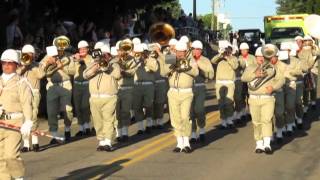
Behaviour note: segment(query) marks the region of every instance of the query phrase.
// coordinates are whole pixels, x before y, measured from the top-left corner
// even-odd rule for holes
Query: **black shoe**
[[[243,116],[241,116],[240,120],[242,121],[240,122],[244,122],[248,119],[247,118],[244,114]]]
[[[267,147],[265,147],[265,150],[264,150],[266,154],[271,155],[269,154],[273,154],[273,152],[271,148]]]
[[[152,130],[152,127],[146,127],[145,132],[148,134],[150,134]]]
[[[40,152],[40,149],[39,144],[33,144],[33,151],[36,152]]]
[[[94,136],[96,135],[96,131],[94,127],[92,127],[91,130],[91,135]]]
[[[196,138],[191,138],[189,142],[192,144],[195,144],[197,142]]]
[[[240,125],[242,123],[241,119],[236,119],[234,120],[235,124]]]
[[[220,126],[219,128],[222,130],[225,130],[229,127],[221,125]]]
[[[283,138],[277,137],[276,138],[276,143],[278,144],[282,144],[283,140]]]
[[[90,128],[86,128],[85,133],[86,136],[90,136],[91,135],[91,131]]]
[[[206,138],[205,139],[205,134],[200,134],[199,137],[199,139],[201,143],[205,142]]]
[[[105,151],[110,152],[114,150],[112,146],[107,145],[103,148],[105,148]]]
[[[122,137],[116,137],[117,142],[122,142]]]
[[[264,152],[264,150],[257,148],[255,151],[255,153],[260,154]]]
[[[71,135],[70,131],[66,132],[68,131],[65,131],[65,141],[67,142],[71,140]]]
[[[185,146],[182,150],[182,152],[187,153],[187,154],[192,152],[192,151],[191,147],[186,146],[186,148]]]
[[[182,149],[178,147],[175,147],[173,150],[174,153],[178,153],[182,151]]]
[[[157,124],[156,129],[161,129],[159,130],[163,129],[163,125],[158,125]]]
[[[137,121],[136,120],[134,115],[132,118],[131,116],[131,124],[133,124]]]
[[[50,145],[60,144],[59,141],[54,138],[52,138],[50,142]]]
[[[303,125],[304,124],[300,123],[298,124],[297,125],[297,129],[302,130],[303,129]]]
[[[27,147],[23,147],[23,149],[22,147],[20,151],[23,153],[25,153],[31,151],[31,148]]]
[[[123,135],[121,139],[122,142],[127,142],[129,139],[128,135]]]
[[[247,121],[251,121],[252,119],[251,115],[249,113],[247,116],[246,114],[246,119]]]
[[[291,137],[293,134],[293,132],[291,131],[287,131],[285,135],[288,137]]]
[[[228,129],[232,129],[235,128],[234,124],[228,124],[227,127],[228,125]]]
[[[79,131],[74,135],[77,137],[79,137],[84,136],[84,132],[83,131]]]
[[[99,145],[97,148],[97,151],[105,151],[105,150],[104,146]]]
[[[144,132],[143,130],[138,130],[137,135],[141,135],[145,133]]]

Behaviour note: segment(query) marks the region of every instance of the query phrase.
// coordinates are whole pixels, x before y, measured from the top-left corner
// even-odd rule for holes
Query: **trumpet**
[[[33,57],[27,53],[23,53],[21,56],[21,64],[25,66],[27,66],[31,64],[33,59]]]

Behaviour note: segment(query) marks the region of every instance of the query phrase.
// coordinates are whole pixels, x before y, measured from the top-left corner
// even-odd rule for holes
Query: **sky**
[[[224,13],[231,20],[231,24],[234,30],[243,29],[254,28],[258,28],[264,32],[263,23],[263,17],[269,15],[276,15],[276,10],[277,4],[276,6],[275,0],[220,0],[220,5],[218,13]],[[197,0],[197,14],[200,15],[207,14],[212,12],[212,0]],[[192,14],[193,9],[192,4],[193,0],[179,0],[182,8],[187,15],[191,12]]]

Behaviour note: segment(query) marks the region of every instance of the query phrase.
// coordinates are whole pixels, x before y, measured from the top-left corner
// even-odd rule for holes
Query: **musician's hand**
[[[259,69],[258,68],[255,72],[256,77],[259,78],[267,76],[266,75],[266,73]]]
[[[61,61],[60,60],[56,61],[57,67],[58,69],[59,67],[59,69],[63,67],[63,65]]]
[[[269,94],[271,94],[273,91],[273,87],[271,86],[267,86],[266,88],[266,92]]]
[[[20,129],[21,134],[23,135],[21,136],[28,137],[29,137],[30,133],[31,133],[31,129],[33,125],[33,122],[30,120],[26,120],[22,125]]]
[[[56,63],[56,58],[54,57],[49,56],[46,61],[45,60],[46,65],[51,65]]]
[[[80,55],[81,54],[77,53],[73,55],[74,59],[79,60],[80,60]]]

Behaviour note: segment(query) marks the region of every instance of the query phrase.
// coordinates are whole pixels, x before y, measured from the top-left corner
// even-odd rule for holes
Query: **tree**
[[[211,14],[200,15],[196,18],[199,19],[201,19],[202,20],[204,25],[206,29],[211,29],[212,18],[212,14],[210,13]],[[216,22],[217,22],[217,18],[215,15],[214,20]],[[216,29],[216,28],[217,27],[213,28]],[[216,24],[215,26],[217,26]]]
[[[305,13],[312,14],[316,13],[319,14],[320,12],[320,1],[318,0],[276,0],[276,2],[278,5],[277,10],[277,14],[292,14]]]

